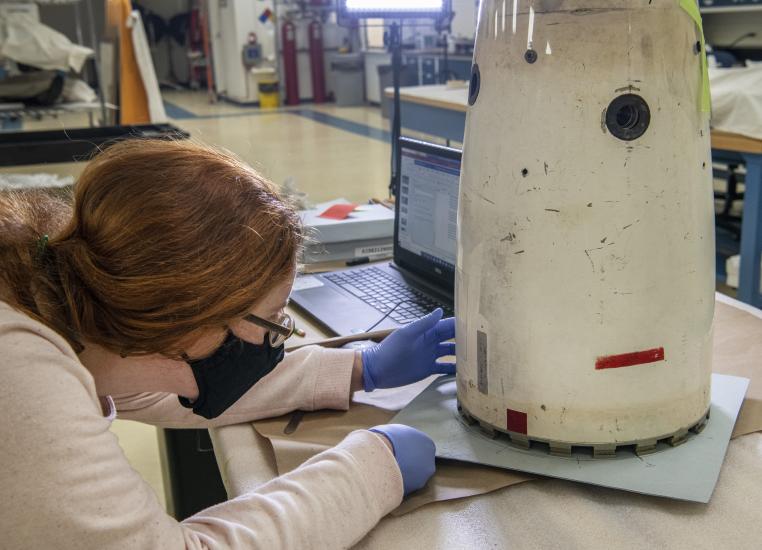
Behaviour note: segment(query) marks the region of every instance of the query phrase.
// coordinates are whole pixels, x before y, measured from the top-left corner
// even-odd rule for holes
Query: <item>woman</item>
[[[361,538],[408,493],[422,487],[434,471],[434,445],[424,434],[407,427],[390,425],[353,433],[333,449],[316,456],[300,468],[234,500],[210,508],[180,523],[165,514],[149,486],[130,467],[108,425],[115,416],[167,427],[212,427],[281,415],[296,409],[347,409],[352,391],[404,385],[438,372],[454,372],[454,365],[436,364],[436,358],[453,353],[453,344],[442,343],[455,335],[452,320],[441,320],[441,310],[394,333],[379,345],[361,352],[307,347],[283,356],[283,342],[293,331],[293,323],[284,311],[294,278],[302,234],[298,216],[256,172],[230,154],[187,142],[123,141],[91,160],[75,186],[73,207],[44,195],[0,195],[0,351],[5,393],[0,406],[3,452],[0,485],[5,504],[0,525],[11,548],[206,548],[211,547],[322,548],[347,547]]]

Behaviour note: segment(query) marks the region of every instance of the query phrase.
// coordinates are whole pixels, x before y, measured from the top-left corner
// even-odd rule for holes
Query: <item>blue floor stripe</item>
[[[391,139],[390,132],[310,109],[274,109],[270,110],[254,109],[242,109],[241,112],[220,114],[198,115],[168,101],[164,101],[165,109],[169,117],[177,120],[198,119],[198,120],[279,114],[291,114],[307,118],[315,122],[323,124],[361,136],[389,143]]]
[[[199,115],[168,102],[164,102],[167,114],[170,118],[177,119],[190,119],[205,120],[223,118],[228,118],[277,114],[285,111],[278,109],[269,110],[251,109],[242,109],[241,112]]]
[[[328,125],[354,134],[388,143],[392,140],[390,132],[327,114],[322,112],[304,109],[292,110],[287,112],[310,119],[316,122]]]
[[[208,115],[195,115],[194,118],[201,119],[230,118],[237,117],[258,116],[278,114],[284,111],[272,109],[274,110],[245,110],[241,112],[237,113],[227,113]]]
[[[199,118],[196,114],[168,101],[163,101],[164,105],[167,116],[173,119],[188,119]]]

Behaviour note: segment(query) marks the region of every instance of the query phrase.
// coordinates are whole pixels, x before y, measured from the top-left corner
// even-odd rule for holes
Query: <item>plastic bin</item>
[[[261,66],[259,67],[251,67],[248,72],[247,91],[247,101],[258,101],[261,108],[271,108],[278,107],[280,102],[279,95],[279,82],[277,73],[274,68],[267,66]]]
[[[331,70],[334,75],[334,93],[337,106],[359,106],[365,104],[364,83],[364,60],[362,54],[339,54],[332,57],[330,64]]]
[[[279,82],[276,80],[261,80],[258,84],[258,92],[260,108],[267,109],[278,108],[280,105]]]

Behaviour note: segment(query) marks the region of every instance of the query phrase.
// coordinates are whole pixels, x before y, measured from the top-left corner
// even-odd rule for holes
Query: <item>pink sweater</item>
[[[270,549],[347,548],[362,538],[378,521],[402,501],[402,479],[394,457],[378,436],[367,431],[355,431],[336,447],[314,457],[298,469],[261,486],[257,490],[201,512],[180,523],[167,515],[148,484],[130,467],[101,409],[93,378],[64,339],[46,327],[0,301],[0,368],[4,389],[0,405],[0,503],[0,530],[3,534],[3,548],[44,548],[113,549],[140,548],[265,548]],[[353,351],[308,347],[288,355],[282,363],[221,417],[209,422],[181,406],[174,394],[149,394],[114,397],[120,418],[137,420],[165,427],[211,427],[280,415],[296,409],[348,408]]]

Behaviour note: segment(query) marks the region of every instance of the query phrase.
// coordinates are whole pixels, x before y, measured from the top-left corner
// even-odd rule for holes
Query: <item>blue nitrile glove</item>
[[[437,358],[455,354],[455,343],[445,341],[455,337],[455,318],[442,319],[443,310],[437,308],[434,312],[392,333],[378,345],[362,350],[363,374],[363,389],[368,392],[378,388],[389,388],[407,385],[421,380],[433,374],[455,374],[455,363],[437,363]]]
[[[369,430],[386,436],[392,444],[394,455],[399,467],[403,480],[403,487],[405,496],[423,487],[435,471],[435,446],[432,440],[424,433],[409,426],[397,424],[388,424],[374,427]]]

